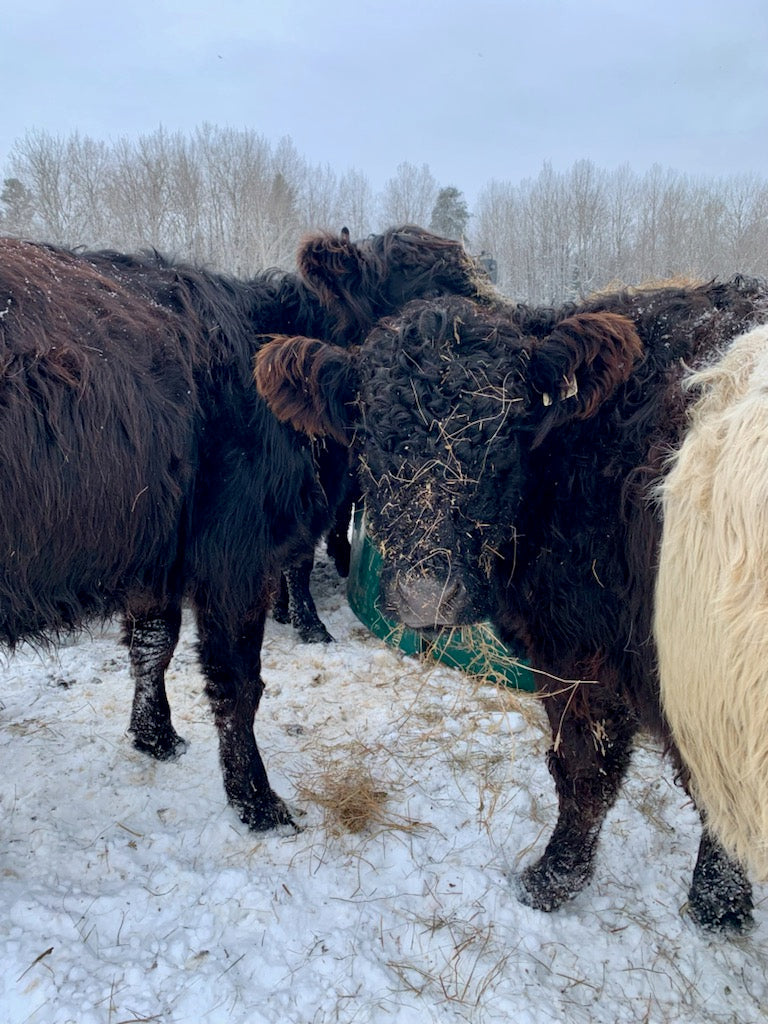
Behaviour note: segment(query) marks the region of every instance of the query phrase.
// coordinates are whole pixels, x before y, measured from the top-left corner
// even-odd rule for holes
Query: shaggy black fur
[[[254,716],[261,696],[260,653],[265,618],[279,569],[299,563],[333,521],[333,513],[347,489],[347,454],[339,445],[340,471],[319,474],[311,443],[275,418],[256,394],[251,362],[266,333],[294,331],[350,344],[373,325],[365,311],[395,312],[397,296],[434,295],[453,283],[470,295],[484,288],[462,246],[408,226],[354,245],[346,234],[309,239],[299,254],[299,275],[267,273],[247,283],[171,262],[156,254],[78,253],[10,239],[0,239],[0,578],[0,639],[11,647],[23,639],[49,640],[93,617],[122,612],[136,686],[131,725],[137,745],[160,757],[172,756],[184,745],[172,727],[163,677],[178,638],[182,599],[189,598],[197,619],[199,656],[218,731],[225,788],[230,802],[250,828],[263,829],[292,821],[286,806],[272,791],[253,736]]]
[[[642,727],[670,742],[659,704],[651,615],[660,522],[651,496],[668,454],[685,432],[685,397],[679,383],[685,368],[713,357],[728,340],[766,317],[768,292],[759,282],[736,279],[726,283],[615,293],[564,309],[483,308],[460,298],[416,303],[372,332],[359,355],[293,338],[267,347],[257,362],[257,383],[275,410],[301,428],[302,412],[273,378],[282,365],[284,383],[291,380],[290,365],[299,365],[316,388],[305,414],[306,426],[317,432],[319,410],[326,406],[326,431],[339,439],[354,428],[370,531],[383,550],[382,600],[392,614],[417,629],[467,623],[490,617],[510,644],[522,640],[538,679],[554,738],[548,761],[559,797],[559,819],[544,854],[520,879],[521,896],[533,906],[550,911],[575,895],[590,879],[599,831],[628,768],[634,734]],[[751,893],[747,879],[705,832],[690,894],[690,912],[704,928],[741,930],[751,922]],[[672,750],[676,767],[685,782],[685,770]]]
[[[326,537],[326,549],[340,577],[345,578],[349,575],[351,551],[348,533],[355,504],[360,502],[359,491],[347,449],[330,440],[323,439],[312,444],[320,482],[329,477],[339,486],[341,495],[336,508],[333,522]],[[310,580],[314,565],[314,552],[310,552],[296,564],[283,570],[273,606],[273,616],[278,622],[291,624],[303,643],[331,643],[334,639],[320,619],[311,593]],[[346,487],[342,483],[346,478]]]

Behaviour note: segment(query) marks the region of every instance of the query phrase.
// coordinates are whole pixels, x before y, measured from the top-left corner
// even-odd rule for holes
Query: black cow
[[[252,360],[265,333],[298,331],[348,344],[412,297],[452,290],[472,294],[485,288],[461,245],[406,226],[353,245],[346,234],[312,238],[301,247],[298,275],[268,273],[247,282],[169,262],[158,255],[131,256],[115,253],[78,253],[12,239],[0,240],[0,639],[11,647],[23,639],[49,640],[93,617],[122,613],[136,687],[131,725],[136,745],[158,756],[171,756],[181,743],[172,726],[163,678],[178,638],[183,598],[188,598],[196,614],[199,656],[218,731],[226,794],[244,822],[256,830],[292,822],[288,810],[271,789],[253,735],[254,716],[261,696],[260,653],[264,624],[278,571],[314,549],[345,487],[344,477],[319,479],[311,443],[271,415],[252,384]]]
[[[521,874],[520,897],[532,907],[553,911],[589,881],[600,828],[628,767],[634,735],[642,727],[670,742],[660,706],[651,623],[654,580],[660,523],[651,495],[669,451],[685,429],[685,397],[679,385],[684,365],[698,363],[768,312],[768,291],[756,282],[735,279],[731,282],[604,295],[578,307],[541,311],[524,307],[484,309],[462,298],[412,303],[401,316],[375,328],[358,354],[305,339],[281,339],[264,348],[257,359],[257,384],[277,415],[302,430],[351,442],[359,457],[369,528],[384,555],[380,594],[386,611],[410,627],[424,629],[475,622],[489,616],[509,643],[523,641],[535,673],[554,736],[548,762],[559,797],[559,821],[542,857]],[[751,921],[751,891],[745,875],[704,830],[690,892],[690,913],[705,928],[741,930]],[[685,782],[685,769],[673,749],[674,764]]]

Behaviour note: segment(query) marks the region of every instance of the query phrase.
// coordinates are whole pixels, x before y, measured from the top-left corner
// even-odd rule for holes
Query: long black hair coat
[[[330,523],[337,496],[332,475],[320,482],[310,442],[274,417],[253,387],[251,363],[266,334],[296,331],[350,345],[383,316],[415,296],[454,290],[477,296],[485,287],[461,245],[408,226],[354,244],[346,233],[308,238],[299,252],[299,274],[266,273],[246,282],[169,261],[156,254],[81,253],[10,239],[0,239],[0,638],[11,647],[23,638],[50,639],[92,617],[123,613],[136,688],[131,725],[137,744],[159,756],[172,756],[181,743],[171,724],[163,679],[178,637],[182,599],[189,599],[196,615],[200,659],[219,734],[226,795],[248,825],[258,829],[291,821],[285,805],[271,790],[253,735],[253,718],[261,696],[260,651],[265,617],[278,570],[312,547]]]

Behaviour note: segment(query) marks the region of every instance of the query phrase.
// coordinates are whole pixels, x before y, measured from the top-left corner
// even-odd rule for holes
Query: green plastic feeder
[[[427,640],[420,632],[410,629],[386,617],[379,608],[379,580],[382,560],[381,556],[366,534],[363,510],[357,510],[354,515],[352,531],[350,569],[347,586],[348,602],[354,613],[375,635],[410,655],[429,655],[442,664],[482,677],[491,682],[529,691],[535,691],[533,676],[526,663],[519,660],[511,649],[504,645],[488,622],[477,626],[441,630]]]

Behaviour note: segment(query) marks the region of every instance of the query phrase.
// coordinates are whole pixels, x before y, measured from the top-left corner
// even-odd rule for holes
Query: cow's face
[[[536,485],[529,471],[530,454],[551,429],[563,428],[573,418],[588,418],[628,375],[642,348],[630,322],[612,314],[577,315],[555,323],[519,316],[515,310],[486,308],[459,297],[411,303],[400,317],[380,324],[356,354],[306,339],[281,339],[265,347],[257,361],[257,385],[277,415],[309,433],[348,437],[358,457],[369,530],[383,557],[381,594],[384,610],[410,628],[465,624],[489,617],[493,577],[502,562],[514,561],[516,525],[530,489]],[[537,323],[535,335],[523,323]]]
[[[488,615],[489,580],[501,552],[514,545],[515,521],[525,491],[530,397],[526,382],[528,348],[509,318],[478,319],[476,309],[467,302],[447,302],[413,305],[405,316],[372,332],[359,359],[359,402],[362,414],[354,437],[364,492],[368,532],[382,553],[381,597],[385,611],[408,626],[418,628],[473,622]]]

